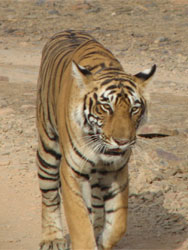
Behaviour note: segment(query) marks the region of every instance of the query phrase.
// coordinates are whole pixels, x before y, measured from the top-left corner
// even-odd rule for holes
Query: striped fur
[[[136,142],[136,130],[143,120],[146,113],[146,102],[142,94],[147,81],[151,78],[156,68],[155,64],[150,70],[139,73],[135,76],[126,74],[118,60],[113,55],[91,36],[83,32],[65,31],[56,34],[48,41],[43,50],[38,82],[37,113],[37,123],[39,138],[37,154],[38,175],[42,197],[42,241],[39,249],[67,249],[65,239],[63,239],[63,230],[60,213],[60,189],[62,194],[64,208],[69,230],[72,248],[77,250],[90,249],[112,249],[126,231],[128,196],[128,163],[131,152],[131,146]]]

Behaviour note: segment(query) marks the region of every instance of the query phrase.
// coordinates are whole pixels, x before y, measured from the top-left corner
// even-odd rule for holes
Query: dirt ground
[[[139,133],[162,133],[170,136],[149,139],[140,137],[129,165],[130,173],[130,189],[128,230],[126,235],[118,245],[117,249],[131,250],[135,249],[162,250],[188,249],[188,104],[188,0],[115,0],[76,0],[0,0],[0,166],[1,170],[0,183],[0,250],[33,250],[38,248],[41,233],[40,225],[41,221],[40,214],[41,204],[35,162],[35,154],[37,142],[35,119],[36,84],[42,48],[49,37],[56,32],[65,29],[77,29],[86,30],[101,42],[115,54],[122,63],[126,72],[134,74],[149,67],[155,63],[158,67],[156,75],[147,91],[150,95],[150,118],[148,122]]]

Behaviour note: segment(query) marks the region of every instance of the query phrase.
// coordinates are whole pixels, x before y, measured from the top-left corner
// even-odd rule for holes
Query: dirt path
[[[188,0],[127,1],[119,0],[100,1],[46,0],[5,0],[0,0],[0,166],[1,170],[0,185],[0,250],[30,250],[37,249],[40,238],[40,197],[35,162],[35,153],[37,142],[35,123],[35,111],[36,83],[42,48],[48,36],[62,29],[83,29],[88,31],[110,49],[119,58],[127,72],[134,73],[149,67],[156,62],[158,70],[155,78],[147,90],[150,95],[150,119],[147,125],[142,129],[142,133],[160,133],[171,135],[163,138],[148,139],[140,138],[130,164],[130,190],[128,231],[126,235],[118,245],[117,249],[179,250],[188,249],[188,122],[188,9]]]

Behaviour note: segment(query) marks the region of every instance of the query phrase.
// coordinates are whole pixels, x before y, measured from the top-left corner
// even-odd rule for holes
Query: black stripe
[[[106,88],[106,91],[111,89],[118,88],[118,86],[114,84],[115,85],[110,85],[110,86]]]
[[[104,191],[109,189],[111,187],[109,186],[101,186],[101,191]]]
[[[124,207],[120,207],[115,209],[111,209],[104,211],[107,213],[112,213],[116,212],[121,209],[127,209],[129,207],[126,206]]]
[[[38,172],[38,177],[43,180],[56,181],[58,181],[59,177],[59,176],[56,178],[52,178],[43,176],[39,173]]]
[[[40,164],[44,167],[50,169],[48,168],[56,169],[60,166],[58,165],[53,165],[45,161],[40,155],[38,151],[37,152],[37,157],[39,161]]]
[[[96,169],[92,169],[91,172],[91,174],[94,174],[98,171]]]
[[[61,158],[61,154],[60,154],[52,149],[47,147],[47,145],[45,145],[44,141],[41,139],[40,139],[44,150],[45,152],[51,154],[53,156],[55,156],[53,157],[57,159],[55,160],[60,160]]]
[[[94,199],[101,200],[101,198],[95,195],[92,195],[93,200]]]
[[[93,55],[97,54],[97,52],[95,51],[91,51],[93,52],[90,52],[81,57],[81,60],[86,59],[92,56]],[[91,49],[93,48],[88,48]]]
[[[116,211],[112,209],[110,210],[104,211],[107,213],[112,213]]]
[[[50,192],[53,191],[58,191],[59,187],[55,188],[44,189],[40,188],[40,190],[44,193]]]
[[[42,168],[43,167],[39,166],[40,170],[46,174],[53,176],[59,176],[59,172],[55,173],[50,173]]]
[[[49,204],[47,205],[46,203],[42,202],[46,207],[59,206],[60,205],[60,201],[56,202],[58,203]]]
[[[113,81],[115,79],[111,78],[109,79],[107,79],[101,83],[101,86],[103,86]]]
[[[126,86],[124,87],[130,91],[130,92],[134,92],[134,91],[130,86]]]
[[[93,103],[93,102],[92,98],[90,98],[89,103],[89,111],[91,114],[91,110]]]
[[[116,193],[111,192],[103,196],[104,201],[110,200],[111,199],[115,197],[118,193],[114,192]]]
[[[110,91],[109,95],[113,94],[117,91],[113,90],[111,91]]]
[[[100,205],[98,205],[92,204],[92,207],[95,208],[99,209],[104,208],[104,204]]]
[[[88,180],[89,180],[89,175],[88,174],[84,174],[77,171],[72,167],[70,166],[70,164],[68,164],[69,166],[70,168],[71,167],[72,170],[77,174],[82,177],[83,177]]]
[[[87,208],[89,213],[92,213],[92,208],[88,207]]]
[[[101,68],[94,73],[97,74],[101,72],[103,69],[104,71],[105,65],[106,64],[102,63],[100,65]]]
[[[87,95],[84,96],[84,100],[83,111],[87,110],[86,109],[86,103]]]
[[[109,170],[102,170],[98,171],[98,173],[104,175],[115,172],[118,172],[124,169],[124,168],[127,164],[128,160],[124,165],[123,163],[123,167],[122,165],[119,169],[113,170],[107,171]]]
[[[82,177],[83,177],[88,180],[90,179],[88,178],[90,178],[88,174],[85,174],[80,172],[76,170],[75,170],[73,166],[72,167],[65,156],[64,158],[67,164],[71,169],[73,171],[77,174],[81,176]]]
[[[121,186],[119,190],[115,190],[104,195],[103,197],[104,201],[105,201],[109,200],[113,198],[117,195],[125,190],[128,186],[128,179],[127,181],[122,187]]]
[[[99,63],[98,65],[96,65],[92,67],[88,66],[88,65],[84,67],[88,68],[89,71],[92,71],[101,66],[100,65]]]
[[[99,183],[94,183],[96,184],[92,184],[91,187],[92,188],[100,188],[100,187]]]
[[[104,97],[104,93],[101,97],[101,100],[103,101],[107,101],[110,100],[106,97]]]
[[[121,73],[122,73],[121,68],[117,67],[110,67],[105,70],[108,70],[109,72],[113,71],[115,71],[116,74],[116,72]],[[113,73],[115,73],[113,72],[111,72]],[[119,62],[118,61],[118,63],[119,63]]]
[[[58,137],[55,133],[53,137],[50,137],[43,123],[44,122],[41,122],[43,130],[44,130],[45,134],[48,138],[49,140],[53,141],[57,141],[58,139]],[[43,116],[43,118],[44,118],[44,117]]]
[[[67,125],[67,124],[66,122],[66,127],[68,135],[72,148],[77,155],[84,160],[89,163],[93,166],[95,166],[95,163],[91,161],[84,157],[84,155],[82,155],[74,145],[69,132]]]
[[[136,84],[130,80],[125,80],[127,81],[135,88],[137,88]]]
[[[122,93],[118,93],[116,96],[116,102],[115,102],[117,105],[118,99],[122,97]]]
[[[126,150],[121,152],[111,151],[106,150],[106,151],[100,154],[110,155],[117,156],[124,155],[126,151]]]
[[[98,96],[95,92],[93,95],[93,96],[96,101],[98,100]]]
[[[121,87],[125,87],[127,85],[125,85],[120,82],[129,82],[135,89],[136,87],[136,86],[134,82],[129,79],[123,78],[116,78],[113,80],[118,81],[121,83],[117,86]]]

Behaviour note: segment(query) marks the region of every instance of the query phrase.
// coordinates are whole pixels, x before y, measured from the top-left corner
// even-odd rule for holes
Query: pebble
[[[88,8],[90,9],[86,10],[86,14],[89,13],[97,13],[101,11],[101,8],[97,7],[95,8]]]
[[[169,41],[169,38],[165,37],[159,37],[155,39],[154,43],[160,43]]]
[[[42,5],[47,1],[45,0],[37,0],[35,4],[40,6],[41,5]]]
[[[48,14],[53,15],[60,15],[59,11],[55,10],[50,10],[49,9]]]
[[[17,29],[9,28],[10,29],[5,29],[4,32],[10,34],[15,33],[13,32],[17,31]]]

